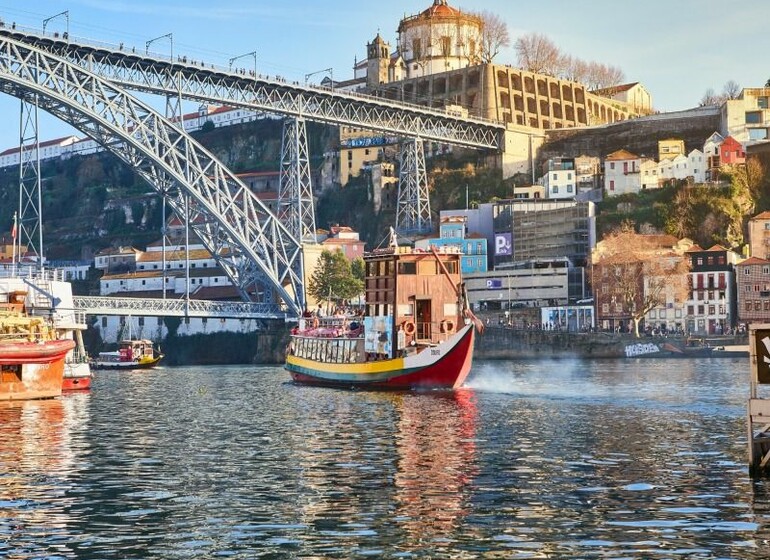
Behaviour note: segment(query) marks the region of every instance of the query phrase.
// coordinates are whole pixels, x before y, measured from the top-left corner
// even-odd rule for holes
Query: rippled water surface
[[[770,502],[767,481],[751,482],[746,469],[745,405],[748,394],[748,360],[686,360],[476,363],[467,388],[454,393],[385,393],[312,388],[292,384],[281,367],[164,368],[149,372],[98,372],[91,392],[65,395],[61,400],[0,405],[0,558],[253,558],[257,557],[604,558],[770,558]]]

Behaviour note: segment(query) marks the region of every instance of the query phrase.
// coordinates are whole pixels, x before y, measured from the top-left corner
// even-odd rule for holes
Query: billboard
[[[500,279],[487,279],[486,284],[487,289],[501,289],[502,287],[502,280]]]
[[[512,255],[512,233],[495,233],[495,256],[508,256]]]

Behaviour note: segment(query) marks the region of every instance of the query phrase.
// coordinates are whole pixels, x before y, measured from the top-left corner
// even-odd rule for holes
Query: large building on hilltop
[[[415,15],[406,16],[399,21],[397,45],[394,49],[379,33],[367,45],[366,58],[355,62],[353,79],[332,84],[337,89],[363,92],[383,98],[431,107],[456,115],[476,117],[505,123],[508,129],[502,156],[495,164],[501,167],[504,177],[532,173],[537,152],[545,139],[545,131],[619,122],[652,112],[652,99],[641,84],[633,83],[594,93],[583,84],[516,68],[508,64],[483,63],[482,40],[485,22],[480,16],[454,8],[445,0],[434,0],[431,6]],[[356,134],[359,142],[382,142],[378,135],[366,131],[361,139],[361,132],[348,129],[340,132],[341,146],[338,181],[343,185],[384,154],[382,143],[375,148],[350,146],[349,140]],[[368,155],[352,153],[368,149]],[[426,145],[426,155],[435,148]]]
[[[367,58],[354,64],[354,79],[344,84],[347,89],[364,89],[381,97],[440,108],[462,107],[470,115],[520,126],[542,129],[562,128],[615,122],[652,112],[652,98],[640,83],[625,84],[595,92],[588,91],[584,84],[515,68],[509,65],[482,63],[482,38],[484,22],[481,17],[449,6],[446,0],[435,0],[430,7],[415,15],[406,16],[399,22],[397,47],[393,50],[379,33],[367,47]]]

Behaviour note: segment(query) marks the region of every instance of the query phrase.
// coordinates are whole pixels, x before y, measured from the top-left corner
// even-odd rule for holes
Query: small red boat
[[[359,317],[304,318],[292,334],[285,366],[296,382],[331,386],[380,389],[455,389],[462,385],[471,369],[474,340],[474,328],[484,329],[468,308],[460,272],[460,252],[451,248],[428,252],[397,246],[393,235],[390,248],[366,255],[365,299],[366,303],[364,315]]]

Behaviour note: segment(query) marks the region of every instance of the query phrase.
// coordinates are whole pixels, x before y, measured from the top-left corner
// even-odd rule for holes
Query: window
[[[610,191],[614,191],[615,189],[615,182],[614,180],[610,180]]]
[[[745,310],[747,311],[751,311],[752,309],[752,302],[748,301],[746,301],[745,306]]]
[[[101,321],[102,328],[106,328],[107,326],[107,317],[103,317],[102,316]]]
[[[568,186],[567,184],[567,191],[568,193],[572,193],[573,191],[573,185],[569,184]]]
[[[714,305],[710,305],[708,309],[709,316],[710,315],[715,315],[716,311],[716,309]]]
[[[609,312],[609,303],[603,303],[602,306],[602,313],[604,314],[608,314]]]
[[[747,267],[745,268],[744,269],[744,275],[749,275],[750,273],[750,271],[748,267]]]
[[[556,185],[554,185],[553,188],[553,192],[554,194],[558,194],[559,191],[559,187]]]
[[[610,169],[613,170],[615,169],[615,164],[616,163],[612,162],[610,164]]]
[[[705,309],[703,305],[698,305],[697,310],[698,308],[698,315],[703,315]]]
[[[768,139],[768,128],[748,128],[749,136],[749,140],[754,141],[764,140]]]
[[[761,124],[762,120],[762,113],[759,111],[754,111],[750,112],[745,112],[745,124]]]
[[[651,319],[655,319],[656,317],[656,312],[654,309],[649,312],[649,318]]]

